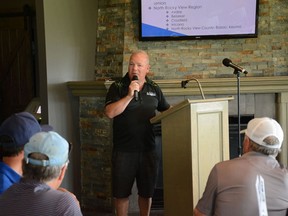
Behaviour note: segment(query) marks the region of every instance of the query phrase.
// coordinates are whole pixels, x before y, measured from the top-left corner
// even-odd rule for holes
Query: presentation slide
[[[255,34],[256,28],[256,16],[257,0],[179,0],[175,1],[169,0],[164,1],[150,0],[142,0],[141,5],[141,19],[142,37],[146,37],[185,36],[225,35],[244,34]]]

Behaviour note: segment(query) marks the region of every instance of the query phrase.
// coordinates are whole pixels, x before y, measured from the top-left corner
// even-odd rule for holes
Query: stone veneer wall
[[[138,0],[99,0],[98,21],[95,60],[95,80],[114,79],[123,76],[127,70],[129,56],[134,49],[144,49],[150,54],[151,71],[150,76],[156,80],[170,79],[199,78],[201,83],[201,78],[219,78],[234,77],[232,69],[222,66],[222,59],[228,57],[238,64],[244,67],[249,71],[248,76],[280,76],[288,75],[288,0],[259,0],[258,38],[237,39],[203,40],[142,42],[138,40],[138,24],[139,4]],[[80,97],[80,125],[81,147],[81,204],[85,215],[94,215],[101,209],[112,211],[110,160],[112,144],[111,122],[103,113],[105,95],[95,97]]]
[[[288,74],[288,1],[284,0],[259,0],[258,38],[207,40],[163,41],[150,42],[138,40],[139,31],[138,24],[139,4],[138,0],[117,0],[111,1],[99,0],[99,14],[97,34],[96,61],[96,66],[95,79],[102,79],[113,78],[121,76],[127,71],[128,59],[132,50],[139,49],[144,49],[150,54],[151,68],[151,75],[153,79],[180,79],[193,77],[198,78],[210,78],[233,77],[233,70],[222,65],[222,60],[227,57],[232,59],[232,61],[246,68],[249,72],[248,76],[280,76]]]
[[[110,119],[105,116],[103,112],[104,102],[104,97],[80,97],[79,102],[80,137],[81,143],[81,207],[86,216],[89,212],[93,215],[100,210],[109,212],[112,210],[111,179],[111,159],[112,139]]]

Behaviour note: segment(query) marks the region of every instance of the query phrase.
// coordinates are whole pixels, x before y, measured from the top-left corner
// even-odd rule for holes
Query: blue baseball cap
[[[33,165],[44,166],[61,166],[68,162],[69,148],[69,143],[61,136],[57,133],[53,131],[48,131],[50,132],[41,132],[37,133],[31,137],[29,141],[24,147],[24,156],[26,163],[29,163]],[[49,158],[46,160],[34,159],[30,157],[31,152],[32,153],[40,153],[47,156]]]
[[[7,143],[1,139],[0,143],[3,145],[6,145],[18,147],[24,146],[29,140],[31,136],[38,132],[43,131],[52,130],[52,126],[46,125],[45,127],[41,127],[41,126],[37,120],[31,113],[27,112],[21,112],[13,114],[9,117],[1,124],[0,129],[0,137],[4,137],[6,136],[13,140],[13,142],[7,142]]]

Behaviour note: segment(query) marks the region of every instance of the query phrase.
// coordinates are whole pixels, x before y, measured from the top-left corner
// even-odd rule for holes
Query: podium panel
[[[152,124],[161,121],[162,131],[162,147],[163,169],[164,207],[165,216],[186,215],[193,215],[193,209],[202,195],[205,188],[207,179],[211,169],[218,162],[229,159],[229,134],[228,111],[228,100],[233,98],[223,98],[219,99],[210,99],[193,101],[189,100],[184,101],[165,112],[151,119]]]

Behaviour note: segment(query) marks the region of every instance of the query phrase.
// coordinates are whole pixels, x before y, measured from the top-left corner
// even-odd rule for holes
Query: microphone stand
[[[240,131],[241,133],[241,123],[240,106],[240,72],[242,72],[242,71],[235,69],[233,73],[237,75],[237,109],[238,115],[237,113],[238,119],[238,153],[240,158],[242,154],[242,148],[241,135]],[[245,75],[249,72],[245,71],[244,72]]]
[[[238,124],[238,155],[240,158],[242,154],[242,150],[241,135],[240,133],[241,129],[241,124],[240,120],[241,122],[240,107],[240,71],[236,69],[233,71],[235,72],[233,73],[237,75],[237,108]]]

